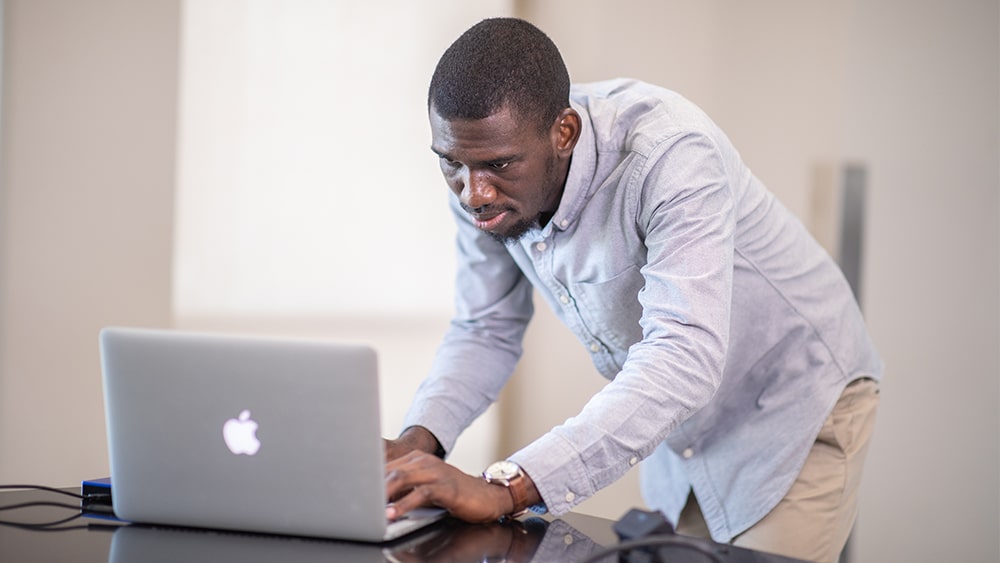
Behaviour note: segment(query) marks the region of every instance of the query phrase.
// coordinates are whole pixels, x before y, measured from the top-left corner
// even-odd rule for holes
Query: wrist
[[[413,449],[417,450],[443,458],[446,453],[437,438],[426,428],[422,426],[411,426],[403,430],[399,437],[399,441],[403,442]]]
[[[503,499],[496,505],[506,510],[500,516],[516,517],[526,512],[528,508],[540,501],[540,496],[531,478],[524,472],[520,466],[510,460],[502,460],[492,464],[483,472],[482,476],[488,484],[496,485],[497,493],[507,493],[494,498]]]

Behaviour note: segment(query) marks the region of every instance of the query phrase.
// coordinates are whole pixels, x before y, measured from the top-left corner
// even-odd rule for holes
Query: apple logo
[[[238,417],[227,420],[223,427],[223,435],[226,445],[233,454],[242,455],[252,455],[256,454],[260,447],[260,442],[256,435],[258,427],[258,423],[250,418],[250,410],[243,410]]]

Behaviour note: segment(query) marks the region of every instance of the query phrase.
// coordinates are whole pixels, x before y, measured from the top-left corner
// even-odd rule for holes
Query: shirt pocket
[[[611,348],[623,351],[643,338],[640,323],[642,311],[638,296],[645,283],[639,267],[632,265],[608,279],[599,281],[577,282],[569,284],[579,314],[592,336]]]

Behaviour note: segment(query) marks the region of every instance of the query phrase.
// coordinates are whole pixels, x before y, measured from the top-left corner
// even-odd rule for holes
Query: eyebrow
[[[492,165],[502,163],[513,162],[518,160],[522,157],[519,155],[504,155],[488,160],[476,161],[472,164],[485,165]],[[430,146],[431,151],[441,158],[452,161],[456,159],[451,155],[443,151],[440,151]]]
[[[442,158],[448,159],[451,160],[451,159],[450,155],[444,152],[440,151],[439,151],[432,146],[431,145],[430,149],[433,153]]]

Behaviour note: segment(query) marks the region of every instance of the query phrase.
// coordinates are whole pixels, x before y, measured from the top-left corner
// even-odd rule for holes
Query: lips
[[[507,215],[509,211],[503,211],[495,214],[488,213],[486,214],[472,214],[472,217],[474,225],[481,230],[488,231],[492,231],[498,227],[503,221]]]

